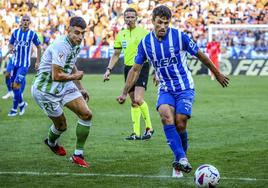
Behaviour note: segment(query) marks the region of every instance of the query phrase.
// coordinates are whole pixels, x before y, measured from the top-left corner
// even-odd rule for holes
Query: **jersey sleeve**
[[[122,36],[121,32],[119,32],[116,37],[114,43],[114,49],[122,49],[122,44],[121,43],[122,39],[121,35]]]
[[[14,45],[16,39],[15,36],[15,32],[13,32],[10,38],[9,43],[9,44]]]
[[[52,48],[49,50],[51,50],[52,58],[52,64],[55,64],[61,66],[59,67],[64,67],[65,65],[65,64],[67,57],[68,56],[66,47],[64,45],[60,45],[60,43],[56,44],[54,44]]]
[[[33,42],[35,45],[35,46],[39,46],[40,45],[40,41],[36,33],[34,33]]]
[[[198,51],[199,48],[198,47],[196,43],[187,35],[183,32],[182,33],[182,42],[183,50],[187,51],[188,52],[192,55],[196,55]]]
[[[144,47],[143,48],[143,43],[146,41],[143,41],[146,39],[142,39],[144,40],[140,40],[142,41],[139,43],[137,53],[135,57],[135,63],[138,64],[143,65],[144,63],[147,59],[147,58]]]

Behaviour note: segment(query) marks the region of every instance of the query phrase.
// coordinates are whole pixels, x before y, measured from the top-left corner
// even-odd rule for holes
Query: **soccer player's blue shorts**
[[[167,104],[174,107],[175,109],[176,114],[182,114],[187,115],[190,119],[192,112],[192,107],[194,100],[195,94],[195,90],[194,90],[188,89],[190,90],[186,90],[178,92],[159,91],[158,99],[157,104],[157,109],[161,106],[159,105]]]
[[[9,58],[9,63],[7,64],[6,71],[7,72],[11,74],[12,70],[14,69],[14,65],[11,58]]]
[[[16,65],[13,69],[13,75],[11,77],[11,82],[14,83],[22,84],[25,79],[25,77],[28,71],[28,67],[16,67]]]

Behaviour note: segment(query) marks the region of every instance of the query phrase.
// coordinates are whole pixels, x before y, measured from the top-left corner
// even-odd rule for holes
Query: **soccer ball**
[[[219,184],[220,176],[219,172],[214,166],[207,164],[203,164],[205,165],[201,165],[195,172],[194,177],[194,181],[198,188],[199,187],[212,188],[217,187],[215,186]]]

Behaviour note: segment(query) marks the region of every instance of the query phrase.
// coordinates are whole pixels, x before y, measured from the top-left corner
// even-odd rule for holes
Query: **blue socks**
[[[21,85],[20,89],[21,87],[20,91],[21,89],[21,94],[23,94],[25,88],[26,82],[26,80],[24,79],[21,84]]]
[[[163,128],[166,136],[167,142],[171,149],[174,155],[176,161],[180,161],[178,160],[185,157],[185,153],[182,144],[181,139],[179,135],[175,126],[176,125],[164,125]]]
[[[18,104],[22,102],[22,100],[21,89],[13,89],[14,94],[13,105],[13,109],[16,110],[18,106]]]
[[[12,91],[11,82],[11,78],[9,77],[5,77],[5,81],[8,91],[8,92]]]
[[[187,152],[188,144],[188,134],[186,130],[184,132],[180,133],[179,133],[181,140],[183,149],[185,153]]]

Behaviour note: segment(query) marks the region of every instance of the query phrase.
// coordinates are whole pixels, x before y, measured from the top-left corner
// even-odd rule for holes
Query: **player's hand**
[[[155,86],[158,86],[159,84],[159,76],[158,78],[157,74],[154,74],[153,78],[153,82]]]
[[[86,102],[88,102],[90,97],[89,96],[88,92],[85,90],[83,89],[79,91],[81,92],[81,93]]]
[[[224,75],[220,73],[221,74],[215,75],[215,76],[217,80],[222,86],[223,87],[227,87],[229,83],[229,78]]]
[[[111,73],[111,72],[108,68],[103,76],[103,82],[111,80],[110,79],[110,77],[109,77]]]
[[[117,100],[119,104],[123,104],[125,102],[127,95],[123,94],[121,94],[121,95],[117,97]]]
[[[74,76],[75,80],[81,80],[83,77],[83,71],[78,71],[74,73]]]

